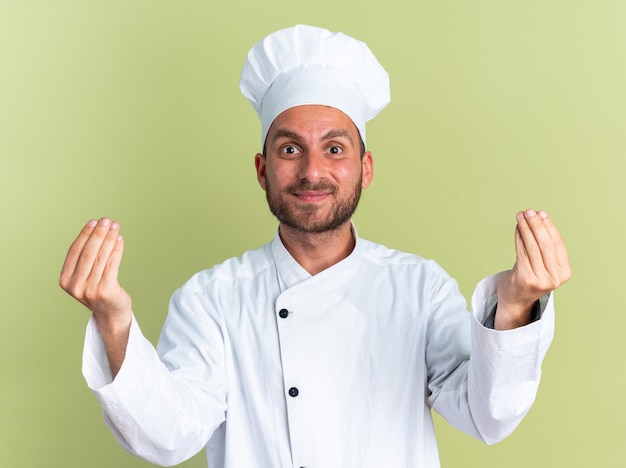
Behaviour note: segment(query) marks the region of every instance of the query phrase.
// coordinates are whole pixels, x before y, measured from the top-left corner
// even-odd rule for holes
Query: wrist
[[[103,337],[105,336],[114,337],[122,335],[128,335],[132,320],[132,310],[113,313],[103,313],[93,312],[92,315],[100,332]]]
[[[532,320],[534,306],[536,301],[520,303],[508,303],[499,301],[496,310],[494,322],[494,329],[499,330],[508,330],[528,325]]]

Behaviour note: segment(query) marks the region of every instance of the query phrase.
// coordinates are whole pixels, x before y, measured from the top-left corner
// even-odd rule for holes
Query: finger
[[[518,225],[521,238],[528,256],[531,267],[535,274],[540,277],[546,274],[546,272],[554,272],[558,266],[558,262],[556,258],[553,240],[550,234],[544,225],[542,219],[535,210],[528,210],[518,215]]]
[[[520,230],[519,221],[515,228],[515,239],[516,259],[516,263],[520,263],[524,265],[528,265],[529,260],[528,258],[528,254],[521,236]]]
[[[122,236],[118,234],[107,262],[102,275],[102,282],[109,284],[112,284],[118,281],[119,270],[124,250],[124,240]]]
[[[92,218],[84,227],[69,248],[61,270],[60,281],[61,286],[65,288],[74,273],[82,251],[86,243],[98,222]]]
[[[525,265],[532,274],[536,275],[537,263],[536,259],[540,254],[539,247],[531,228],[529,225],[525,212],[519,212],[517,215],[516,238],[516,245],[518,256],[518,260],[524,260],[520,265]]]
[[[101,243],[88,276],[87,281],[94,285],[101,283],[103,273],[109,261],[109,258],[117,242],[119,235],[119,224],[115,222],[110,222],[109,229]]]
[[[74,273],[74,281],[79,282],[85,282],[91,273],[95,263],[98,258],[98,254],[106,237],[110,230],[111,220],[107,218],[101,218],[98,222],[82,249]]]
[[[516,256],[515,269],[521,273],[524,273],[528,271],[532,271],[529,261],[528,254],[525,247],[524,243],[521,237],[519,225],[516,225],[515,230],[515,246]]]
[[[552,239],[555,251],[555,256],[560,267],[569,268],[569,262],[567,250],[564,242],[558,230],[551,219],[545,211],[540,211],[538,214],[542,220],[545,227]]]
[[[551,278],[559,280],[562,276],[562,256],[565,251],[565,247],[559,233],[546,212],[542,210],[536,213],[536,218],[533,232],[539,244],[541,250],[543,261],[547,271]]]

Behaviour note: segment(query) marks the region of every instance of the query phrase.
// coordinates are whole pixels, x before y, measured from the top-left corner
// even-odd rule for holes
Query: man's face
[[[270,209],[282,224],[299,232],[320,233],[336,229],[349,221],[359,201],[361,190],[369,185],[373,174],[372,157],[368,151],[361,156],[360,138],[357,129],[349,117],[335,108],[315,105],[293,107],[280,114],[273,122],[266,139],[266,155],[256,154],[255,161],[259,183],[265,191]]]

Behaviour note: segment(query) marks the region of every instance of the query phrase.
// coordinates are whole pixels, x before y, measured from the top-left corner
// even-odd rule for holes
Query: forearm
[[[200,366],[197,376],[177,376],[162,362],[153,345],[142,333],[139,325],[133,316],[123,364],[114,381],[110,374],[104,342],[95,320],[91,319],[87,327],[83,357],[83,374],[88,385],[102,406],[107,422],[120,444],[131,453],[153,463],[173,465],[181,462],[193,455],[203,447],[215,428],[224,420],[226,395],[224,375],[222,371],[210,370]]]
[[[554,313],[552,299],[548,300],[541,319],[526,326],[507,331],[499,331],[487,329],[475,320],[472,327],[472,352],[468,386],[468,394],[471,413],[482,440],[491,444],[503,439],[519,424],[534,402],[541,375],[541,366],[553,337],[554,327]]]
[[[94,313],[93,317],[97,326],[103,342],[112,378],[116,377],[125,359],[126,352],[132,319],[132,312],[128,311],[115,319],[108,317],[103,317],[99,314]]]
[[[507,436],[521,420],[533,403],[541,374],[541,365],[551,342],[554,330],[554,305],[552,295],[544,296],[530,313],[528,325],[504,331],[499,331],[483,325],[488,314],[495,309],[497,285],[509,272],[504,272],[480,282],[472,298],[472,307],[474,318],[472,322],[472,351],[468,387],[468,394],[472,417],[480,434],[480,439],[492,444]]]
[[[456,428],[480,440],[490,444],[503,439],[514,429],[529,409],[534,399],[541,372],[541,363],[551,340],[553,329],[553,307],[551,297],[542,298],[538,315],[540,319],[526,326],[506,331],[493,330],[493,323],[497,300],[497,285],[510,272],[503,272],[485,279],[478,284],[472,299],[472,316],[469,335],[462,338],[468,340],[467,351],[463,348],[453,349],[454,343],[460,343],[460,339],[442,341],[439,358],[445,366],[447,378],[429,383],[431,406]],[[437,324],[441,324],[443,318],[454,314],[440,315]],[[430,358],[435,358],[431,351]]]

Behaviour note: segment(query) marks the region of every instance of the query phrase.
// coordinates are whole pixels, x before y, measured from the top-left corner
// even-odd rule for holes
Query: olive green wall
[[[544,366],[544,377],[535,406],[510,439],[488,448],[437,420],[443,467],[614,467],[623,464],[622,422],[626,417],[622,303],[626,130],[626,3],[619,0],[443,1],[233,0],[227,1],[103,0],[0,0],[0,280],[4,299],[0,332],[0,467],[137,467],[149,465],[122,452],[102,422],[99,407],[82,380],[80,367],[83,332],[89,314],[57,287],[57,278],[67,247],[88,218],[108,215],[121,222],[127,248],[120,279],[133,296],[136,314],[147,336],[156,342],[171,293],[194,272],[270,240],[276,228],[254,176],[253,157],[259,146],[259,126],[252,108],[237,90],[240,70],[247,49],[268,32],[300,22],[341,30],[367,42],[391,75],[393,103],[368,127],[368,143],[376,159],[376,178],[365,194],[355,220],[361,236],[435,259],[457,278],[467,298],[480,277],[512,266],[515,211],[528,207],[546,209],[556,221],[569,247],[575,277],[557,293],[557,334]],[[204,467],[203,453],[183,466]]]

